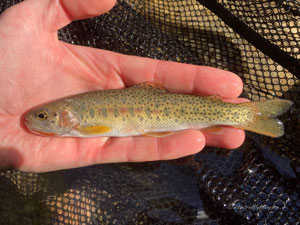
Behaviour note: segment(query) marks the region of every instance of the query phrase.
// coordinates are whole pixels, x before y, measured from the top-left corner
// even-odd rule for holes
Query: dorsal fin
[[[156,83],[152,82],[143,82],[145,83],[141,83],[134,86],[134,87],[147,89],[151,89],[163,92],[167,92],[168,90],[161,84]]]
[[[211,95],[206,97],[216,100],[222,100],[222,98],[218,95]]]

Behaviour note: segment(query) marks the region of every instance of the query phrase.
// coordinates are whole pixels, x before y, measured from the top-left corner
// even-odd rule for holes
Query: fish
[[[164,86],[151,82],[145,82],[131,87],[118,89],[102,90],[87,92],[56,100],[34,108],[26,113],[25,118],[25,125],[32,133],[44,136],[61,137],[96,137],[100,136],[111,137],[144,136],[160,137],[169,135],[177,131],[189,129],[201,129],[223,125],[231,126],[271,137],[281,137],[284,133],[284,127],[282,122],[276,118],[289,110],[293,103],[292,101],[281,99],[275,99],[260,101],[253,101],[236,104],[223,101],[219,96],[202,96],[178,93],[171,93]]]

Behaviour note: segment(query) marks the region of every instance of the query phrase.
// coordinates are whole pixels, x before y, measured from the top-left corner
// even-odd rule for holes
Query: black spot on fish
[[[114,115],[116,118],[119,114],[119,112],[117,108],[114,108]]]
[[[102,115],[105,117],[109,116],[108,115],[107,109],[106,108],[102,108],[101,111]]]
[[[135,116],[134,108],[132,107],[130,107],[129,110],[129,112],[131,116]]]
[[[95,113],[94,108],[91,108],[89,112],[89,113],[92,119],[93,117],[94,119]]]

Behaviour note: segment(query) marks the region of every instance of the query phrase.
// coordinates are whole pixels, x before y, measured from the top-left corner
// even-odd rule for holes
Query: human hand
[[[116,0],[70,0],[27,0],[6,10],[0,17],[0,156],[0,166],[12,166],[21,170],[39,172],[78,167],[101,163],[135,161],[145,161],[174,159],[199,152],[206,145],[227,148],[236,148],[244,141],[244,131],[229,127],[224,127],[216,133],[207,131],[189,130],[178,132],[164,138],[140,137],[112,138],[59,138],[43,137],[30,133],[25,127],[21,117],[26,111],[35,106],[48,101],[70,95],[93,90],[119,88],[147,81],[152,81],[164,84],[168,90],[172,92],[208,95],[216,94],[233,102],[242,101],[236,98],[242,92],[242,83],[239,77],[229,72],[207,67],[181,64],[119,54],[107,51],[80,46],[75,46],[57,40],[57,30],[74,20],[100,15],[112,8]]]

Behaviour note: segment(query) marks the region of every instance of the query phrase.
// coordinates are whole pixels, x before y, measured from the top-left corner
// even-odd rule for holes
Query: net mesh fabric
[[[242,78],[245,84],[243,96],[253,100],[271,99],[275,97],[289,99],[295,103],[291,110],[282,117],[286,128],[286,135],[278,139],[269,138],[249,133],[243,146],[234,151],[212,148],[207,148],[195,156],[168,162],[103,165],[39,174],[26,173],[15,170],[0,171],[0,224],[266,224],[299,224],[300,210],[300,178],[300,121],[299,117],[300,95],[299,91],[300,61],[300,2],[295,0],[260,1],[200,0],[119,0],[117,4],[109,13],[99,17],[75,22],[59,31],[59,39],[70,43],[95,47],[128,54],[216,67],[234,72]],[[12,0],[0,1],[0,12],[19,1]]]

